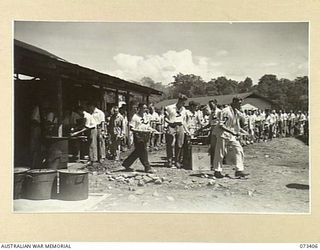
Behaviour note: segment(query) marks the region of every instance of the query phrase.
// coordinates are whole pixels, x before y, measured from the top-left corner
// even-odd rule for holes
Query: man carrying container
[[[139,103],[138,108],[138,112],[135,114],[133,116],[130,123],[130,128],[133,133],[134,139],[134,145],[135,149],[123,162],[122,166],[128,171],[134,171],[130,167],[135,161],[138,157],[144,167],[146,173],[154,173],[149,163],[148,156],[147,145],[149,141],[151,133],[157,131],[151,127],[146,112],[148,110],[147,106],[143,103]]]
[[[215,153],[213,161],[214,175],[217,178],[223,178],[222,169],[223,161],[228,149],[228,156],[231,155],[235,162],[235,169],[236,167],[235,177],[245,177],[249,174],[243,172],[244,168],[244,156],[243,149],[240,143],[237,138],[241,134],[247,133],[240,127],[240,119],[243,119],[243,115],[240,111],[242,99],[237,97],[234,97],[230,106],[224,108],[221,112],[219,124],[215,127],[214,132],[216,136],[216,142]]]

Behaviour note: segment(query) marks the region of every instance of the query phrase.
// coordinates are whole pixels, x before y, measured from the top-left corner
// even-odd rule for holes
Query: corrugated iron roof
[[[40,48],[24,42],[20,41],[16,39],[14,39],[14,43],[15,45],[23,48],[37,53],[40,54],[47,56],[53,59],[55,59],[61,61],[67,62],[66,60],[55,55],[45,50]]]
[[[88,68],[72,63],[69,62],[47,51],[37,47],[21,41],[14,39],[14,43],[15,47],[16,47],[27,52],[27,55],[32,56],[32,54],[37,54],[43,56],[43,58],[46,58],[54,61],[55,60],[60,62],[60,65],[64,65],[65,70],[67,68],[71,69],[71,68],[80,70],[85,74],[93,74],[97,76],[100,76],[104,78],[109,79],[116,81],[125,85],[125,89],[129,91],[134,91],[153,94],[160,95],[162,94],[162,92],[158,90],[134,83],[103,73],[96,71],[92,69]],[[15,61],[15,65],[16,67],[16,63]],[[37,59],[32,59],[35,60]],[[19,65],[18,63],[17,66]]]

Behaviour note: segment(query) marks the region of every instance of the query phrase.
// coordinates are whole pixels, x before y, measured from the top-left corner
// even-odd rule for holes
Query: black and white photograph
[[[311,176],[309,155],[309,22],[146,22],[24,21],[13,22],[14,33],[12,38],[13,56],[13,143],[12,190],[13,212],[20,213],[82,212],[207,213],[284,214],[311,214]]]

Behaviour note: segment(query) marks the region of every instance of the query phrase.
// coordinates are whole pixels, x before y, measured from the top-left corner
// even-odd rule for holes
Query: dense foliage
[[[160,82],[154,82],[150,77],[145,77],[141,79],[140,84],[165,92],[162,97],[153,97],[152,101],[155,102],[165,99],[176,98],[180,92],[190,97],[213,95],[222,95],[249,92],[255,92],[273,101],[282,109],[295,109],[308,110],[308,76],[298,77],[294,80],[284,79],[285,78],[278,79],[276,75],[268,74],[265,75],[260,78],[257,84],[253,85],[252,79],[248,77],[240,82],[227,78],[223,76],[212,79],[208,82],[204,81],[201,77],[193,74],[184,74],[180,73],[173,77],[174,81],[168,85],[164,85]]]

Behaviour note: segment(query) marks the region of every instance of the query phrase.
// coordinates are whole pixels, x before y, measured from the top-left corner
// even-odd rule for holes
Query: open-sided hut
[[[130,114],[133,97],[137,100],[137,97],[148,103],[150,95],[161,95],[163,92],[134,83],[69,62],[49,52],[18,40],[14,40],[14,151],[15,165],[19,165],[26,164],[30,159],[30,119],[33,107],[36,105],[45,105],[50,107],[55,112],[58,126],[55,136],[61,136],[63,116],[65,111],[70,109],[76,105],[80,105],[87,100],[95,100],[97,105],[105,112],[108,113],[113,105],[118,105],[121,98],[127,105],[128,114]]]

